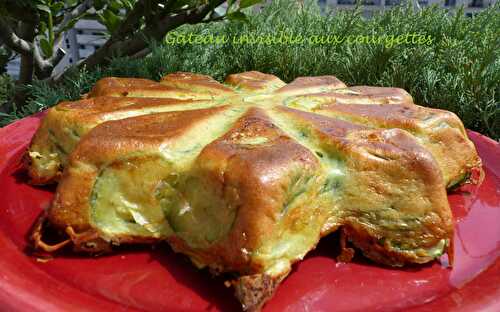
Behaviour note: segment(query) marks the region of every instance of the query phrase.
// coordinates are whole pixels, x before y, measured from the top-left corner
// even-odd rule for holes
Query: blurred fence
[[[94,20],[81,20],[76,23],[74,28],[66,32],[64,36],[64,42],[62,48],[66,51],[66,55],[56,67],[55,72],[57,73],[61,72],[64,68],[77,62],[81,59],[88,57],[91,54],[97,49],[104,44],[105,40],[104,34],[105,32],[105,26]],[[18,77],[19,72],[20,58],[18,57],[7,64],[7,72],[13,77]]]

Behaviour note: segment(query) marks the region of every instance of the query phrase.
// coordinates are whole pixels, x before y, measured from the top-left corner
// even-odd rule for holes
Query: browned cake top
[[[223,84],[206,75],[179,72],[167,75],[159,83],[143,79],[106,78],[98,82],[85,100],[61,103],[49,111],[34,139],[27,156],[30,176],[39,184],[60,179],[54,202],[48,212],[48,220],[56,228],[67,233],[76,249],[95,253],[109,249],[110,244],[167,241],[175,251],[185,253],[198,267],[209,266],[212,271],[238,273],[234,288],[245,308],[256,309],[271,295],[274,289],[291,270],[291,266],[315,247],[321,237],[342,228],[343,245],[347,238],[369,258],[384,264],[399,266],[409,263],[425,263],[452,249],[453,224],[445,189],[463,181],[474,167],[480,166],[480,160],[459,119],[452,113],[415,105],[407,91],[395,88],[358,86],[348,87],[334,76],[302,77],[286,84],[275,76],[252,71],[229,75]]]

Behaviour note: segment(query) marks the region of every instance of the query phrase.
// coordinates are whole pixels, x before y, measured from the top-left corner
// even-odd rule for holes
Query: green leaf
[[[102,9],[103,9],[106,4],[106,1],[102,0],[95,0],[94,3],[94,9],[97,11],[101,10]]]
[[[241,9],[249,7],[262,2],[262,0],[241,0],[239,6]]]
[[[38,30],[39,28],[39,33],[45,35],[47,31],[47,24],[43,21],[42,20],[39,24]]]
[[[114,0],[112,1],[108,1],[108,10],[110,10],[114,13],[116,13],[118,14],[120,10],[123,6],[122,2],[118,0]]]
[[[99,19],[102,24],[106,26],[107,30],[111,33],[112,33],[117,29],[121,22],[121,17],[109,10],[104,10],[104,12],[99,14],[98,15]]]
[[[122,0],[123,6],[126,10],[127,12],[133,9],[134,6],[136,1],[130,0]]]
[[[243,12],[239,11],[235,11],[235,12],[227,14],[227,18],[232,21],[239,21],[248,22],[248,18],[247,17]]]
[[[54,15],[57,15],[64,7],[64,3],[62,2],[57,2],[53,4],[52,3],[51,7],[50,7]]]
[[[232,10],[231,9],[235,2],[235,0],[228,0],[227,3],[226,14],[230,14],[228,13]]]
[[[40,41],[40,46],[45,57],[50,57],[52,54],[52,47],[49,42],[46,38],[42,38]]]
[[[40,4],[36,5],[36,7],[37,9],[46,13],[49,14],[51,13],[51,11],[49,7],[49,6],[41,4]]]
[[[65,2],[68,7],[69,7],[73,6],[77,4],[78,0],[66,0]]]

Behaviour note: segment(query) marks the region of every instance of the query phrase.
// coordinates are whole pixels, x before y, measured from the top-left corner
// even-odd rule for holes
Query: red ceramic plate
[[[42,209],[50,204],[54,192],[53,188],[39,188],[27,185],[24,173],[20,168],[20,158],[39,123],[41,116],[33,116],[0,129],[0,310],[31,311],[231,311],[240,309],[230,290],[225,288],[221,280],[214,279],[205,271],[198,272],[184,257],[175,254],[165,245],[150,247],[128,247],[113,255],[96,258],[88,258],[67,254],[44,263],[26,253],[26,234]],[[498,143],[476,133],[469,132],[484,162],[485,179],[481,186],[466,186],[448,196],[456,220],[455,245],[455,266],[450,270],[437,263],[401,269],[392,269],[373,264],[360,258],[349,264],[337,263],[334,259],[336,251],[331,247],[336,240],[335,236],[325,238],[303,261],[295,265],[294,270],[279,288],[273,299],[265,306],[264,311],[443,311],[500,311],[500,148]]]

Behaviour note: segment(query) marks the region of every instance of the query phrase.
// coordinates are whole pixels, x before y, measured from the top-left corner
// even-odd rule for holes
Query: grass
[[[179,70],[206,73],[222,81],[227,74],[249,70],[256,70],[274,74],[288,82],[299,76],[333,74],[350,85],[371,85],[400,87],[409,91],[418,104],[450,110],[460,116],[466,126],[496,139],[500,139],[500,30],[500,12],[498,4],[470,18],[464,16],[460,10],[457,14],[450,14],[439,8],[431,7],[416,11],[409,7],[402,7],[387,11],[370,19],[364,19],[358,11],[320,13],[319,7],[312,3],[300,4],[296,1],[277,0],[259,14],[249,16],[249,22],[222,22],[181,27],[177,33],[216,34],[231,37],[249,33],[260,34],[277,34],[281,31],[307,37],[330,34],[345,35],[395,35],[417,33],[432,37],[433,41],[430,45],[401,44],[389,47],[383,44],[339,44],[311,45],[306,43],[291,45],[240,45],[229,42],[217,45],[181,45],[155,44],[151,56],[138,60],[124,58],[114,59],[107,68],[71,73],[58,87],[52,87],[42,82],[36,82],[30,88],[31,97],[27,105],[10,113],[1,120],[3,124],[53,105],[63,99],[77,99],[99,78],[107,75],[143,77],[158,79],[165,73]]]
[[[0,114],[1,114],[3,105],[6,105],[9,98],[12,97],[12,92],[14,88],[14,82],[10,76],[4,73],[5,74],[0,74]],[[0,115],[0,119],[1,117],[2,115]]]

